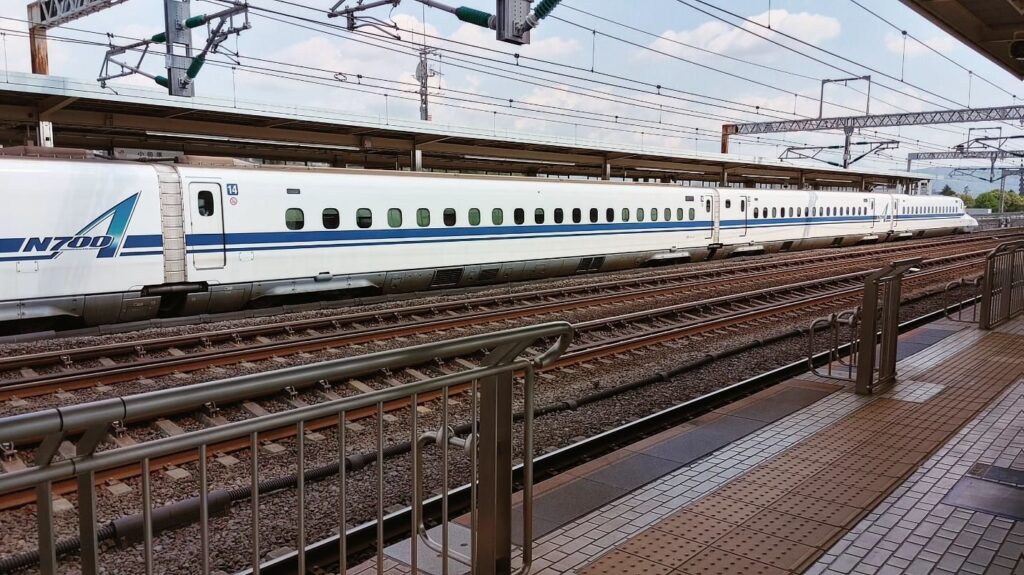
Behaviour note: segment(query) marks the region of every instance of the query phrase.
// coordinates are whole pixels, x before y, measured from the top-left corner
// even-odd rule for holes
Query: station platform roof
[[[1017,37],[1024,40],[1024,3],[1020,0],[901,0],[908,6],[950,34],[956,37],[973,49],[987,57],[1020,79],[1024,79],[1024,62],[1011,56],[1008,44]]]
[[[160,150],[190,154],[328,163],[332,165],[390,169],[410,169],[418,149],[424,169],[475,172],[639,178],[658,180],[728,183],[735,185],[780,184],[825,188],[909,187],[931,178],[925,173],[834,168],[824,164],[799,165],[766,158],[693,152],[647,146],[587,141],[554,136],[541,136],[386,117],[346,114],[337,111],[207,98],[177,99],[157,90],[120,86],[116,94],[95,84],[66,78],[13,73],[0,78],[0,145],[24,145],[43,119],[52,122],[55,146],[104,150],[122,149],[129,156],[139,150]]]

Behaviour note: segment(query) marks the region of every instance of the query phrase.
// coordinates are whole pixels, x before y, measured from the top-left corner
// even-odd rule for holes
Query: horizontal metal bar
[[[541,324],[329,361],[207,382],[181,387],[28,413],[0,419],[0,442],[18,442],[59,432],[73,434],[117,421],[129,422],[193,410],[209,403],[228,404],[293,387],[309,386],[320,380],[348,379],[375,372],[385,368],[393,369],[510,345],[518,348],[518,354],[539,340],[557,338],[553,345],[531,361],[539,368],[547,366],[571,344],[573,329],[566,321]]]
[[[46,467],[35,467],[0,475],[0,494],[27,488],[44,481],[59,481],[72,478],[83,472],[98,471],[137,463],[146,458],[152,459],[252,434],[295,425],[302,421],[309,421],[407,398],[414,394],[426,394],[446,387],[467,384],[475,380],[511,371],[524,370],[532,364],[528,361],[519,361],[470,370],[429,380],[416,382],[313,405],[172,436],[99,453],[86,457],[60,461]]]

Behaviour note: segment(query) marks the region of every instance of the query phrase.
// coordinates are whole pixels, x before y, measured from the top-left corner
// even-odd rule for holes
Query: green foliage
[[[1000,196],[1000,190],[992,190],[981,194],[976,197],[973,207],[980,208],[988,208],[995,212],[999,212]],[[1024,197],[1009,191],[1005,192],[1005,212],[1020,212],[1024,211]]]
[[[951,197],[956,196],[957,194],[948,184],[947,185],[946,184],[942,190],[941,189],[940,195]]]
[[[975,198],[968,194],[956,194],[958,198],[962,200],[966,208],[971,208],[975,207]]]

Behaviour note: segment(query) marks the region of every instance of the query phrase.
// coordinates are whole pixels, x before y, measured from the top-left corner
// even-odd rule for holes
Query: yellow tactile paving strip
[[[900,367],[915,374],[912,380],[945,386],[942,391],[922,403],[881,398],[728,483],[630,539],[579,571],[588,574],[679,574],[702,575],[745,573],[798,573],[811,564],[995,397],[1024,374],[1024,334],[989,333],[955,355],[938,362],[923,355],[917,366],[913,356]]]

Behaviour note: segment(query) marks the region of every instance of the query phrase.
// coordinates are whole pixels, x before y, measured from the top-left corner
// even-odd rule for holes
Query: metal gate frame
[[[1024,240],[1002,243],[987,255],[983,285],[979,327],[985,330],[990,330],[1024,313]]]
[[[377,557],[379,574],[384,566],[384,406],[406,400],[417,406],[420,399],[441,397],[445,430],[439,433],[447,439],[448,393],[454,389],[469,389],[474,411],[471,415],[476,433],[471,434],[473,463],[480,463],[471,480],[477,492],[472,508],[474,543],[472,573],[491,574],[511,573],[512,438],[513,388],[520,378],[524,396],[523,557],[521,572],[529,572],[532,555],[532,529],[533,391],[535,370],[551,364],[568,348],[574,334],[570,323],[554,322],[180,387],[0,418],[0,443],[22,444],[42,438],[33,467],[0,475],[0,494],[36,490],[40,572],[46,575],[58,572],[58,557],[54,524],[53,483],[70,480],[77,482],[81,572],[90,575],[99,573],[96,473],[128,466],[141,466],[143,547],[146,574],[154,572],[151,462],[170,455],[198,451],[200,548],[197,565],[205,575],[210,572],[207,455],[216,451],[210,447],[229,440],[249,439],[253,522],[252,572],[259,573],[261,559],[259,541],[259,434],[290,428],[295,429],[297,507],[297,572],[305,573],[305,435],[308,422],[332,418],[337,421],[339,474],[339,529],[345,534],[347,520],[345,498],[346,414],[361,411],[372,413],[377,430]],[[208,403],[225,404],[286,389],[351,378],[482,352],[487,353],[481,365],[462,372],[100,452],[95,450],[116,424],[195,410]],[[417,409],[410,409],[413,467],[419,464]],[[68,439],[75,439],[75,457],[54,461],[59,445]],[[419,513],[412,514],[414,573]],[[546,350],[532,357],[520,358],[525,352],[553,340]],[[339,537],[338,549],[344,574],[345,537]],[[449,440],[439,444],[446,465]],[[449,551],[445,546],[442,557],[446,564]],[[448,487],[441,489],[446,504]]]
[[[897,348],[899,333],[899,315],[902,291],[902,280],[905,274],[920,265],[924,258],[918,257],[895,262],[866,277],[862,308],[857,366],[856,394],[869,395],[890,388],[896,381]],[[879,330],[881,340],[876,346]]]

